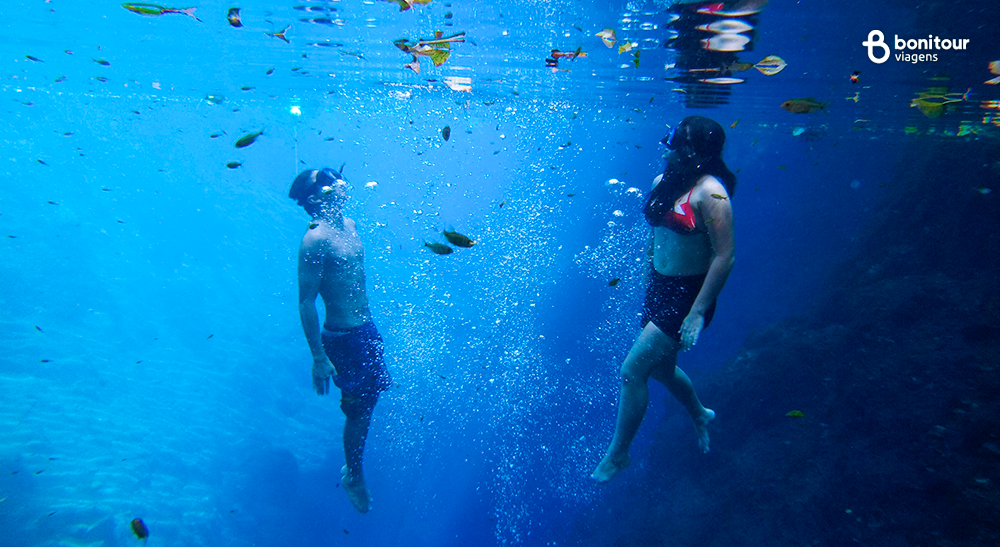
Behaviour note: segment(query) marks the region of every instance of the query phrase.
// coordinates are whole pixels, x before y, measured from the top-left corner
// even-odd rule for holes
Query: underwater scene
[[[70,0],[8,0],[0,10],[0,412],[0,547],[397,545],[418,546],[994,546],[1000,543],[1000,77],[999,4],[990,1],[650,0],[327,0],[147,3]]]

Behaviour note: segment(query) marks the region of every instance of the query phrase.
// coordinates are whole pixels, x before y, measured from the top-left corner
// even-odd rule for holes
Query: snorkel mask
[[[330,194],[338,184],[346,184],[346,182],[341,175],[341,174],[329,168],[325,168],[316,173],[316,181],[313,185],[314,189],[318,187],[322,190],[323,194]]]
[[[667,136],[660,141],[666,146],[668,151],[673,152],[674,156],[681,161],[688,161],[694,158],[696,154],[690,138],[690,129],[683,121],[671,129]]]

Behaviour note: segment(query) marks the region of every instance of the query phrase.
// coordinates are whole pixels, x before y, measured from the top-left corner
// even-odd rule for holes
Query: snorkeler
[[[294,179],[288,194],[314,218],[302,239],[298,262],[299,310],[301,322],[313,359],[312,371],[313,387],[320,396],[330,393],[330,378],[341,391],[341,409],[346,416],[343,437],[346,464],[342,470],[342,484],[355,508],[362,514],[370,509],[370,499],[362,468],[363,452],[372,413],[380,392],[391,386],[391,379],[384,363],[383,341],[372,320],[367,298],[363,263],[364,249],[354,221],[343,216],[343,208],[349,197],[347,183],[340,172],[328,168],[321,170],[305,170]],[[315,303],[318,294],[325,304],[326,316],[321,328]]]
[[[702,405],[689,378],[676,364],[677,352],[691,349],[713,317],[716,299],[725,284],[734,262],[734,240],[732,210],[729,198],[734,191],[736,180],[721,158],[725,137],[723,129],[716,121],[694,115],[684,119],[665,140],[668,151],[664,173],[655,179],[644,210],[646,220],[652,227],[649,252],[651,260],[643,309],[642,329],[621,367],[621,389],[615,433],[606,454],[590,476],[598,482],[607,482],[630,464],[629,447],[643,419],[649,401],[648,380],[651,376],[661,382],[686,409],[694,422],[700,449],[709,452],[708,424],[715,418],[715,412]]]

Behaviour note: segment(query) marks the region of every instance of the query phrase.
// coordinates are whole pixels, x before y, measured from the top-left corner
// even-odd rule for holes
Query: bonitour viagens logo
[[[927,51],[958,50],[966,50],[970,41],[969,39],[951,39],[930,35],[926,38],[912,39],[906,39],[894,34],[893,46],[897,52],[894,57],[896,61],[915,63],[930,61],[935,63],[938,59],[938,53],[923,53]],[[868,48],[868,55],[871,61],[877,64],[885,63],[892,54],[889,46],[885,41],[885,35],[879,30],[871,30],[868,35],[868,39],[861,44]]]

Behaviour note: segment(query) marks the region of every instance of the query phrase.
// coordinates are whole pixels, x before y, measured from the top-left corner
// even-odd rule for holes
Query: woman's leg
[[[665,385],[672,395],[686,408],[694,423],[698,437],[699,446],[703,452],[709,452],[709,438],[707,429],[708,423],[714,419],[715,415],[714,411],[703,406],[699,399],[689,378],[676,364],[675,358],[671,367],[669,363],[652,371],[652,376]]]
[[[649,401],[648,380],[654,370],[662,367],[675,368],[675,360],[679,344],[664,334],[650,321],[643,329],[632,347],[621,368],[621,385],[619,405],[615,434],[605,456],[591,475],[593,479],[599,482],[608,482],[621,470],[630,465],[629,447],[642,422]]]

